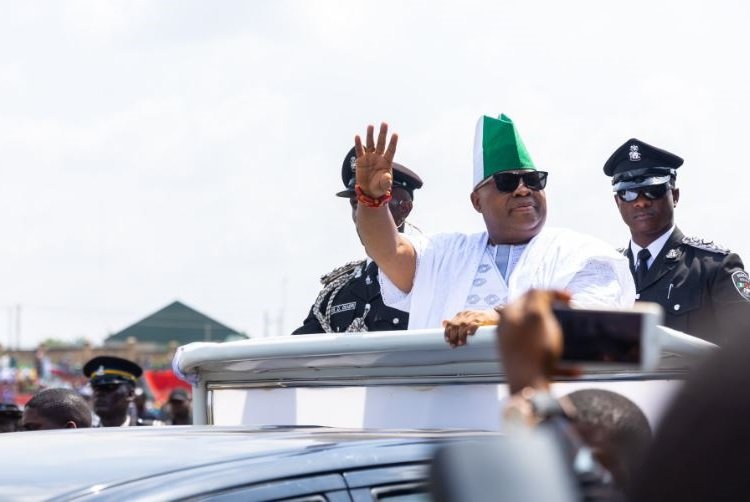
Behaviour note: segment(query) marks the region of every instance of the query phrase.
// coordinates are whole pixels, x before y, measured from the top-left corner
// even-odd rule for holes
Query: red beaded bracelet
[[[356,193],[358,203],[363,205],[367,207],[377,208],[382,206],[386,204],[392,199],[392,195],[390,190],[383,195],[377,198],[370,197],[363,192],[359,184],[355,184],[355,195]]]

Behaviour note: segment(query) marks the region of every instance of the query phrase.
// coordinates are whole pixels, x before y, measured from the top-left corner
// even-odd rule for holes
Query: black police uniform
[[[676,227],[646,273],[640,284],[636,283],[637,298],[641,301],[655,302],[661,305],[665,312],[664,325],[721,345],[733,336],[750,335],[750,279],[739,256],[722,247],[698,238],[687,237]],[[683,159],[664,150],[654,147],[636,139],[630,139],[614,152],[603,168],[606,175],[613,176],[613,191],[640,189],[665,183],[676,178],[676,169],[683,164]],[[630,245],[622,252],[629,258],[631,271],[635,277],[635,262]]]
[[[662,306],[665,314],[664,325],[721,345],[733,336],[750,335],[750,281],[739,256],[712,243],[685,236],[676,228],[648,270],[643,284],[638,287],[637,292],[639,301],[656,302]],[[630,259],[631,272],[634,272],[634,259],[629,245],[623,253]]]
[[[349,263],[334,270],[320,279],[323,287],[302,326],[295,330],[292,334],[338,333],[349,332],[405,330],[408,325],[408,313],[386,306],[382,299],[378,277],[379,269],[375,263],[363,260]],[[356,158],[355,151],[353,147],[347,154],[342,165],[341,173],[342,181],[346,189],[335,195],[348,198],[354,195]],[[393,185],[402,187],[413,194],[413,190],[422,187],[422,181],[419,176],[403,166],[393,163]]]
[[[293,334],[309,334],[331,332],[385,331],[406,329],[408,324],[408,313],[386,306],[382,300],[378,278],[379,269],[373,261],[368,266],[365,260],[346,265],[336,273],[325,276],[321,279],[325,286],[309,313],[302,326],[293,332]],[[337,276],[346,283],[331,297],[336,288],[329,286],[335,283]]]

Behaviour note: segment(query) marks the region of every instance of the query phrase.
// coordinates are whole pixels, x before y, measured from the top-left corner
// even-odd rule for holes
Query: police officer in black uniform
[[[676,185],[676,171],[683,163],[683,158],[635,139],[630,139],[617,149],[603,166],[605,174],[612,177],[614,198],[623,219],[630,229],[631,237],[630,245],[622,252],[629,258],[639,300],[659,303],[665,311],[665,324],[670,327],[715,343],[721,344],[735,335],[750,335],[750,279],[739,256],[712,242],[685,236],[674,224],[674,210],[681,194]]]
[[[371,260],[361,260],[344,265],[321,277],[323,287],[302,326],[291,334],[337,333],[352,332],[401,330],[406,329],[408,324],[408,313],[386,306],[383,302],[380,291],[377,265]],[[419,176],[407,168],[397,163],[393,163],[393,179],[392,199],[387,203],[399,231],[403,231],[405,223],[413,204],[413,191],[421,187],[423,183]],[[342,165],[341,174],[345,189],[335,195],[349,199],[352,210],[352,218],[356,220],[357,198],[355,191],[355,177],[356,155],[353,147],[347,154]]]
[[[129,360],[112,356],[98,356],[88,361],[83,368],[84,375],[90,379],[90,383],[93,390],[93,405],[94,411],[101,420],[100,427],[122,427],[144,425],[161,425],[155,421],[146,421],[138,418],[134,401],[136,384],[143,371],[139,365]]]

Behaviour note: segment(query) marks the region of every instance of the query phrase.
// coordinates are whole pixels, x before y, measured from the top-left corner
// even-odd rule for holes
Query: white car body
[[[445,343],[441,330],[428,330],[330,335],[311,335],[240,341],[227,343],[196,343],[180,348],[172,366],[194,382],[194,421],[198,424],[239,425],[259,424],[308,425],[360,428],[454,428],[501,430],[501,404],[508,394],[504,373],[496,355],[494,328],[481,328],[464,347],[452,349]],[[582,377],[554,383],[553,392],[562,395],[583,388],[605,388],[621,393],[636,402],[644,411],[652,424],[656,423],[687,371],[715,345],[659,326],[653,349],[659,354],[658,361],[647,368],[603,364],[586,366]]]

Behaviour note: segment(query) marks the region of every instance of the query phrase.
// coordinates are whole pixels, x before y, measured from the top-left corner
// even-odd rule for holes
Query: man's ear
[[[471,202],[474,208],[477,212],[481,213],[481,206],[478,193],[476,190],[471,192],[470,197]]]
[[[73,421],[69,421],[65,423],[64,428],[69,429],[76,429],[77,427],[76,423]]]
[[[679,199],[680,192],[679,188],[674,188],[672,191],[674,205],[676,206],[677,203]]]

